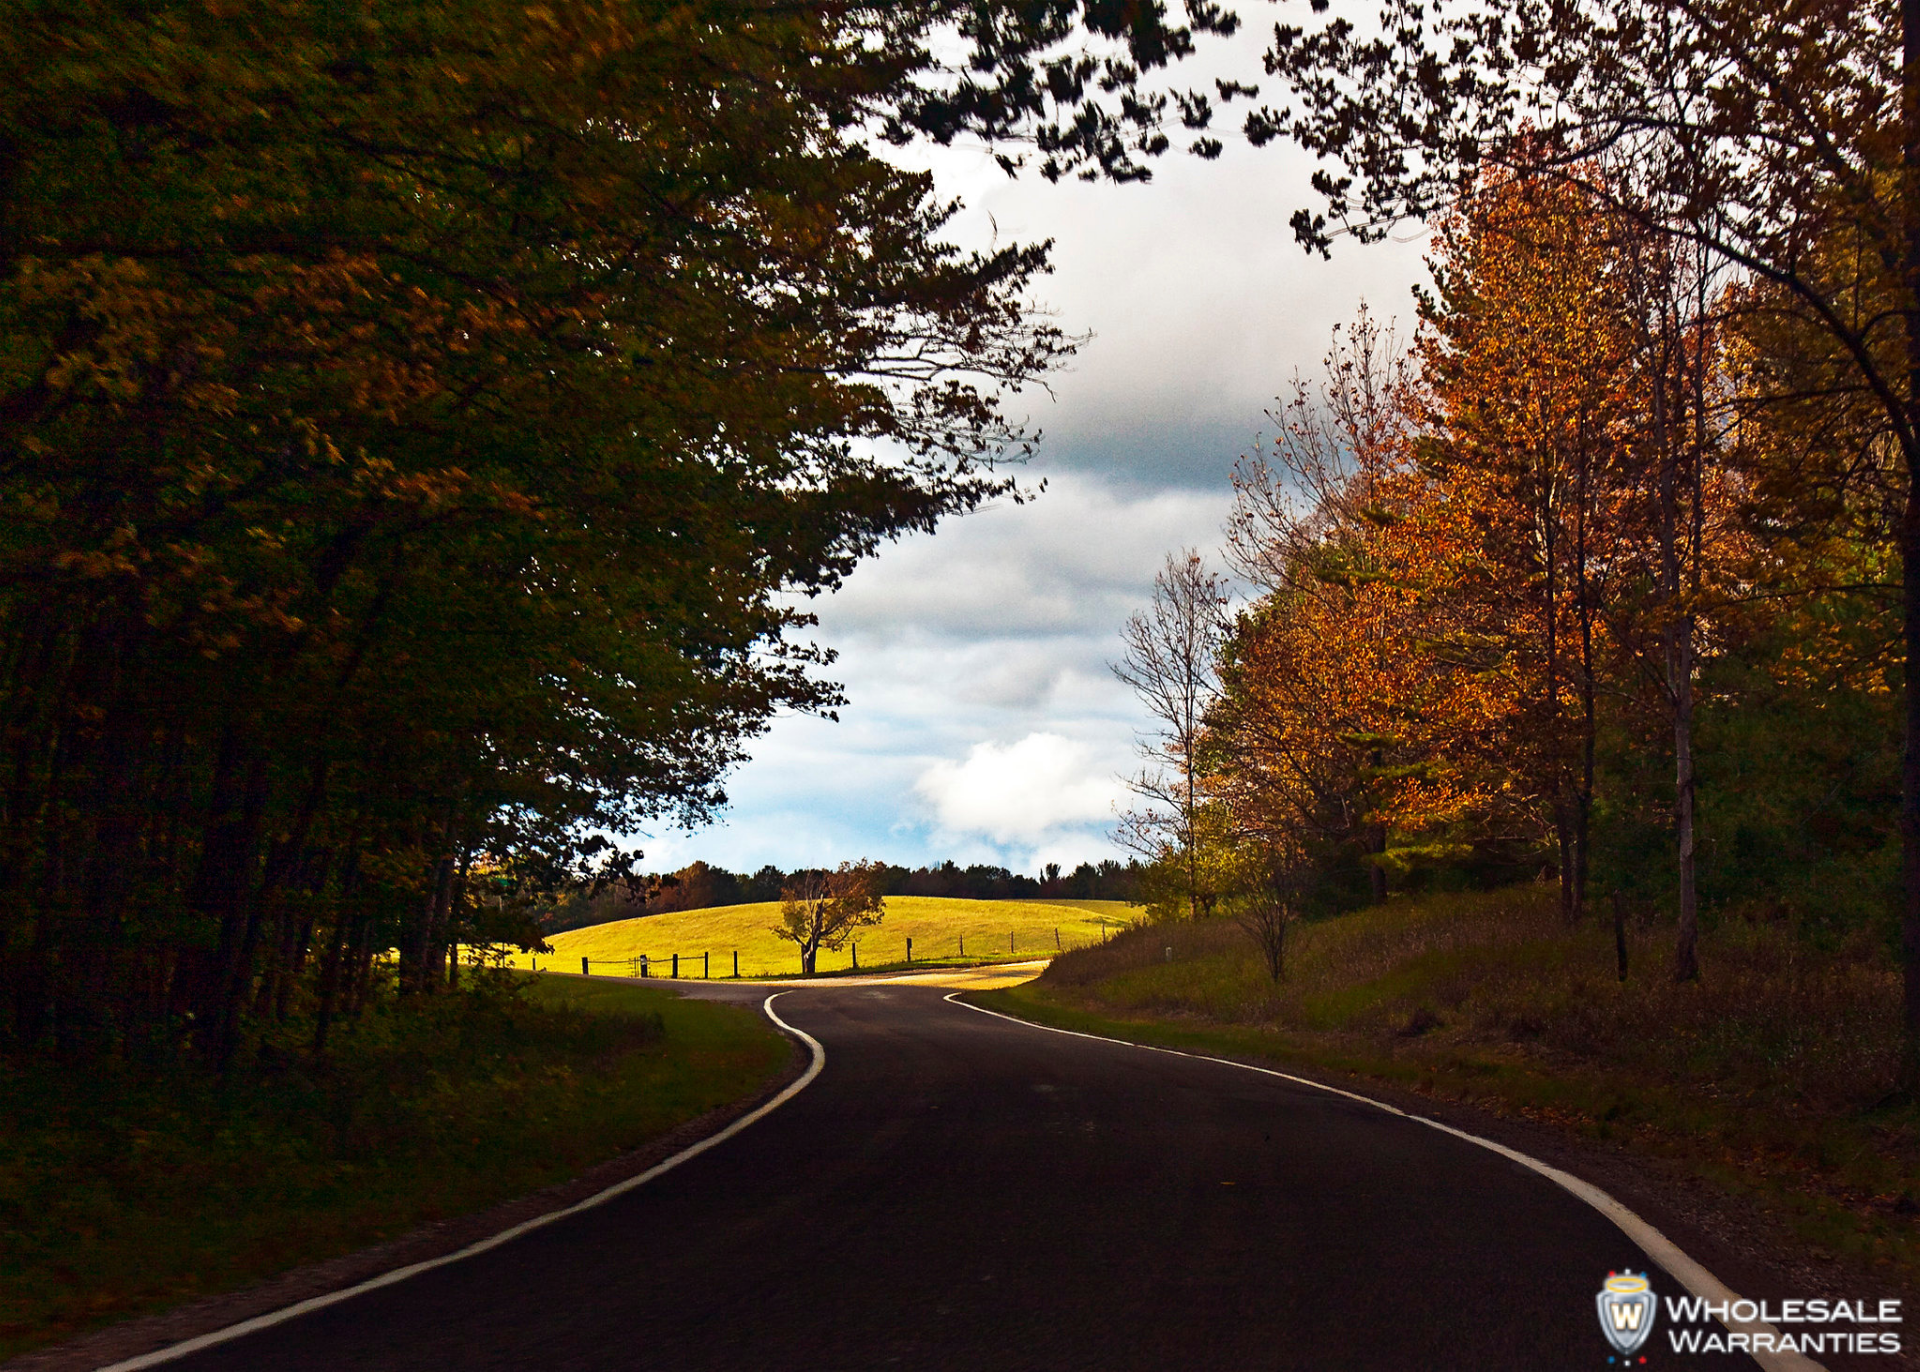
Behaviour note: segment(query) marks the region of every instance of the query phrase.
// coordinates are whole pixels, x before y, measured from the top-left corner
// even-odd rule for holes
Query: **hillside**
[[[910,937],[915,961],[958,961],[1013,954],[1032,956],[1094,944],[1140,917],[1140,910],[1120,901],[1024,902],[889,895],[882,924],[860,931],[858,947],[861,966],[903,962]],[[798,973],[797,949],[771,932],[780,919],[777,902],[762,902],[638,917],[552,935],[553,955],[511,957],[509,965],[578,972],[581,957],[592,959],[595,971],[613,972],[641,954],[658,963],[680,953],[683,974],[698,975],[702,953],[711,953],[713,976],[731,975],[736,950],[742,977]],[[840,971],[852,965],[852,950],[821,954],[820,971]]]

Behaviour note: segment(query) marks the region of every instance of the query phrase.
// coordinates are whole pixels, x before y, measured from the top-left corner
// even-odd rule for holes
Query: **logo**
[[[1638,1350],[1651,1336],[1657,1313],[1657,1303],[1646,1276],[1624,1272],[1610,1275],[1597,1297],[1598,1316],[1604,1335],[1620,1354],[1629,1355]]]

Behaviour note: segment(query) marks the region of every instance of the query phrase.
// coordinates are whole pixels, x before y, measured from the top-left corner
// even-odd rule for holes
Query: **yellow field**
[[[1017,956],[1035,957],[1100,941],[1110,931],[1134,923],[1143,912],[1121,901],[1057,903],[887,896],[883,923],[860,931],[857,942],[861,967],[904,962],[907,938],[912,937],[914,962]],[[555,952],[546,956],[513,955],[509,965],[578,973],[582,956],[591,959],[593,972],[619,975],[639,956],[646,955],[660,976],[669,971],[671,954],[679,953],[681,976],[701,976],[703,953],[710,954],[713,977],[731,976],[737,950],[741,976],[796,975],[800,966],[796,946],[770,932],[780,919],[778,903],[766,902],[640,917],[556,934],[549,940]],[[852,966],[853,950],[820,954],[819,971],[841,971]]]

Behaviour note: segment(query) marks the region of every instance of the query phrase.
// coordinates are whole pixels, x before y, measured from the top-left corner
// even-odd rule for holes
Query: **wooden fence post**
[[[854,970],[858,970],[858,964],[857,943],[851,945],[852,957],[852,966]]]
[[[677,952],[672,955],[672,978],[677,979],[679,975],[679,964],[680,956]]]
[[[1061,941],[1060,933],[1057,925],[1055,930],[1056,940],[1056,947],[1057,951],[1063,951],[1063,945]]]
[[[1015,949],[1014,942],[1014,932],[1010,929],[1009,940],[1009,949],[1010,955],[1014,953]]]
[[[738,949],[733,950],[733,977],[737,979],[739,976]]]
[[[581,960],[582,964],[582,975],[585,976],[589,974],[589,957],[583,956]]]
[[[912,958],[912,939],[909,935],[906,940],[906,963],[911,966]]]

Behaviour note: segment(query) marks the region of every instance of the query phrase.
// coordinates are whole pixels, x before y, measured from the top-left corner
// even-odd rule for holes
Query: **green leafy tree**
[[[425,994],[454,976],[450,952],[477,923],[473,871],[503,871],[528,891],[623,877],[631,861],[600,838],[663,816],[696,821],[725,802],[720,779],[777,709],[833,710],[803,606],[891,536],[936,525],[1010,486],[992,464],[1026,449],[1000,398],[1055,366],[1072,344],[1022,303],[1045,247],[956,251],[929,179],[874,156],[866,140],[986,136],[1016,164],[1030,141],[1046,175],[1143,176],[1165,105],[1129,92],[1231,18],[1198,3],[1179,26],[1158,6],[1013,6],[391,0],[356,8],[294,0],[230,9],[181,0],[68,7],[0,0],[0,609],[0,1038],[86,1050],[152,1039],[230,1061],[258,1019],[363,1003],[382,950],[398,950],[404,988]]]

